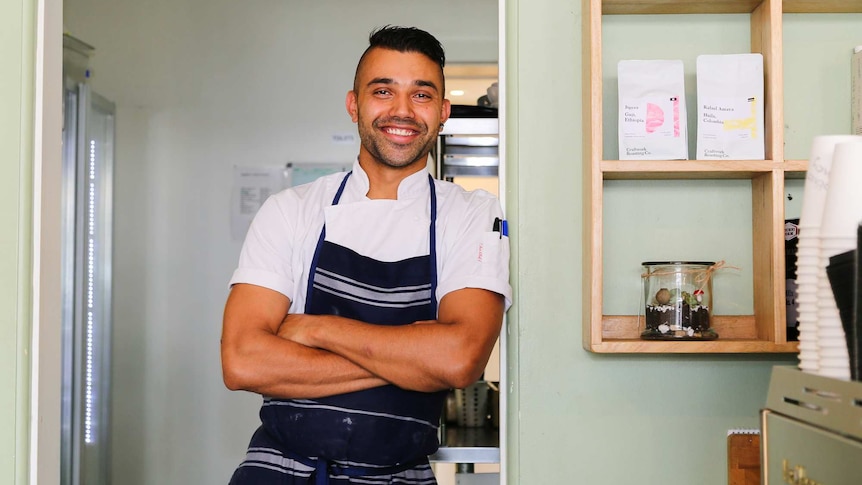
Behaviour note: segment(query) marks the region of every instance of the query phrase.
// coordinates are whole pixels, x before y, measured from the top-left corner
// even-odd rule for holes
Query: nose
[[[412,119],[414,114],[412,103],[412,99],[409,93],[400,93],[394,97],[391,106],[391,116],[395,117]]]

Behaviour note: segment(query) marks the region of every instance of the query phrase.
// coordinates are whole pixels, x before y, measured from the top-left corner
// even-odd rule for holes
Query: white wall
[[[113,481],[124,485],[225,483],[244,453],[244,448],[257,423],[258,396],[227,391],[221,382],[219,355],[221,316],[229,279],[241,246],[230,238],[229,215],[233,165],[281,165],[288,161],[352,161],[359,147],[331,144],[331,134],[356,130],[344,109],[344,96],[351,86],[356,61],[367,44],[368,31],[385,24],[414,25],[432,32],[444,43],[450,62],[497,61],[497,0],[447,0],[421,1],[257,0],[245,3],[232,0],[65,0],[65,30],[95,47],[93,89],[117,104],[115,259],[114,266]]]

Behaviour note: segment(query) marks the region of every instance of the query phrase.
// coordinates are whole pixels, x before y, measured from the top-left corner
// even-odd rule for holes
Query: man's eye
[[[424,93],[417,93],[415,96],[419,98],[426,99],[431,99],[433,98],[429,95]]]
[[[389,91],[384,89],[381,89],[374,91],[373,95],[384,95],[384,96],[389,94]]]

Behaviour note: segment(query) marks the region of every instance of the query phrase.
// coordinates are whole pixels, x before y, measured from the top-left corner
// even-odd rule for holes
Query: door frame
[[[34,114],[33,139],[32,285],[31,314],[29,422],[29,450],[19,450],[30,455],[26,483],[45,485],[59,484],[60,471],[61,345],[62,298],[61,285],[62,144],[62,60],[63,0],[28,0],[29,7],[35,10]]]

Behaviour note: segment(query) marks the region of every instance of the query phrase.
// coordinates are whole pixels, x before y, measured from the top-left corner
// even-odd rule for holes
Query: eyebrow
[[[397,84],[392,78],[378,77],[380,78],[375,78],[368,82],[368,86],[379,84],[389,85],[392,84]],[[428,87],[433,89],[439,92],[439,89],[435,83],[431,81],[421,80],[417,80],[412,83],[416,86],[424,87]]]

